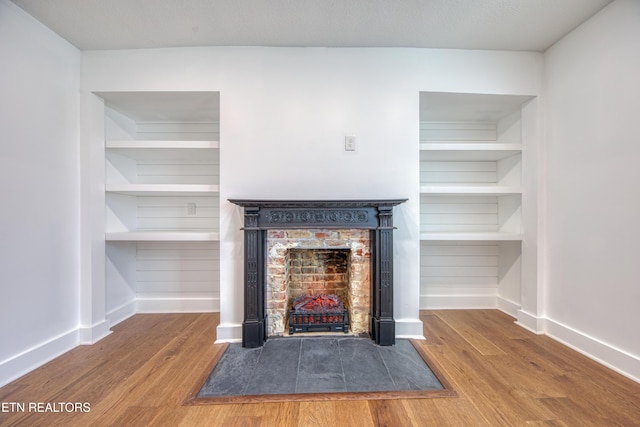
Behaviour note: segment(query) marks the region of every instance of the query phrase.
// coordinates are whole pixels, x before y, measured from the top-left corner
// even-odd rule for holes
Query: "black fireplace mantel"
[[[395,323],[393,315],[393,208],[408,199],[360,200],[267,200],[229,199],[230,202],[244,208],[244,277],[245,283],[244,296],[243,347],[261,347],[267,338],[267,321],[265,312],[266,274],[266,248],[267,230],[272,229],[295,229],[316,228],[339,229],[367,229],[371,231],[372,266],[371,277],[371,336],[378,345],[393,345],[395,341]]]

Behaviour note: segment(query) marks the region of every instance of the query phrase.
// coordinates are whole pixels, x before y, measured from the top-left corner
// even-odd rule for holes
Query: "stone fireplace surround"
[[[229,199],[230,202],[244,208],[244,320],[242,326],[242,345],[250,348],[262,346],[269,335],[266,302],[268,272],[267,268],[268,230],[369,230],[370,258],[370,323],[369,332],[373,340],[379,345],[387,346],[395,344],[395,323],[393,315],[393,208],[408,199],[365,200],[263,200]]]

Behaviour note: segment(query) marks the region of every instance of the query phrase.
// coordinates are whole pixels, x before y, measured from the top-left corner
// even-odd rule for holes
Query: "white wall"
[[[0,386],[76,345],[78,341],[79,273],[79,174],[78,149],[80,52],[8,1],[0,0],[0,119],[0,325]]]
[[[640,336],[637,329],[640,324],[640,140],[638,132],[640,89],[640,2],[633,0],[617,0],[552,47],[545,55],[545,93],[547,156],[547,243],[546,312],[548,333],[622,371],[640,381]]]
[[[219,340],[239,339],[242,316],[242,219],[240,209],[225,200],[229,198],[338,199],[359,198],[410,198],[396,210],[395,269],[395,313],[398,335],[422,335],[419,317],[419,178],[418,173],[419,91],[443,91],[504,94],[538,95],[541,83],[542,55],[533,53],[410,49],[244,48],[190,48],[128,51],[96,51],[83,53],[83,86],[85,97],[96,91],[221,91],[221,325],[218,329]],[[358,151],[344,152],[344,134],[358,135]],[[90,144],[94,152],[86,154],[87,158],[98,159],[101,154],[99,144]],[[102,183],[88,171],[86,177],[98,189]]]
[[[540,95],[543,57],[533,53],[398,49],[311,49],[211,48],[83,53],[83,106],[79,108],[80,53],[7,0],[0,0],[0,94],[0,191],[3,207],[0,211],[0,385],[81,342],[83,328],[88,330],[88,341],[105,333],[105,272],[103,224],[102,193],[103,158],[100,123],[103,108],[90,91],[185,90],[222,92],[222,200],[232,197],[313,198],[410,197],[409,202],[397,209],[396,262],[396,312],[400,329],[409,334],[419,329],[418,312],[418,91],[440,91]],[[617,0],[546,53],[544,103],[539,108],[546,112],[546,155],[540,165],[540,174],[545,173],[540,222],[545,236],[541,275],[546,287],[542,293],[534,280],[523,280],[522,294],[533,300],[531,312],[540,317],[548,333],[630,376],[640,379],[640,341],[637,337],[640,265],[638,261],[640,202],[638,195],[640,149],[634,127],[638,112],[640,61],[636,44],[640,37],[640,3],[633,0]],[[242,317],[241,216],[237,207],[223,202],[221,225],[221,338],[237,338]],[[354,153],[343,152],[343,135],[352,132],[359,136],[359,150]],[[77,146],[80,116],[84,141],[92,140],[87,146]],[[381,166],[389,167],[387,175],[378,173]]]

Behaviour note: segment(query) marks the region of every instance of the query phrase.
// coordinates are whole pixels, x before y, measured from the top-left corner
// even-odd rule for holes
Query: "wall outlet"
[[[196,203],[194,202],[189,202],[187,205],[187,215],[196,215]]]
[[[356,151],[356,136],[354,135],[346,135],[345,138],[345,151]]]

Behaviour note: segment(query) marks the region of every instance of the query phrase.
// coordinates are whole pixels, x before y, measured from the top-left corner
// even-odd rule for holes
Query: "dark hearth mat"
[[[198,394],[197,398],[322,393],[395,392],[399,391],[444,390],[443,385],[425,362],[409,340],[397,340],[395,346],[378,346],[371,340],[364,337],[290,337],[269,339],[262,348],[244,349],[240,344],[231,344],[215,367]]]

